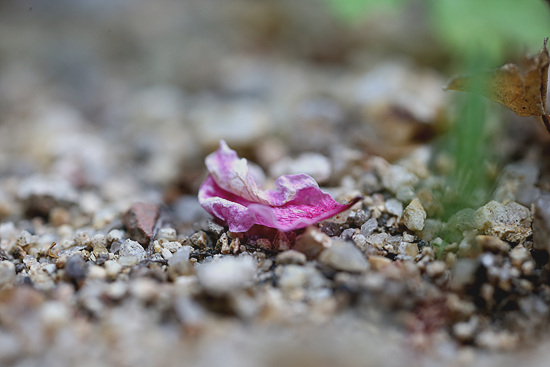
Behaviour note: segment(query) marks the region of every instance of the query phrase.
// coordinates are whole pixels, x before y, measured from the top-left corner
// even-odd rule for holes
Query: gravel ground
[[[448,118],[449,94],[441,89],[449,76],[417,61],[442,56],[423,45],[410,55],[410,39],[426,35],[406,19],[392,26],[378,22],[347,32],[332,16],[310,1],[234,1],[230,7],[218,2],[94,2],[54,0],[47,5],[37,2],[0,4],[0,322],[0,364],[18,366],[219,366],[323,366],[546,365],[548,356],[549,274],[550,192],[546,146],[548,141],[535,122],[503,114],[497,152],[503,158],[492,199],[442,220],[437,196],[452,165],[450,157],[436,148]],[[195,194],[207,174],[203,158],[215,149],[221,138],[265,173],[268,180],[290,173],[307,172],[341,203],[360,195],[364,198],[350,210],[314,226],[287,234],[259,230],[240,235],[213,221],[199,205]],[[387,41],[382,48],[373,33]]]

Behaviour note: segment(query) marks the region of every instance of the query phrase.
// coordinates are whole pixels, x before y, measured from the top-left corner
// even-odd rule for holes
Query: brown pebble
[[[332,245],[331,238],[321,231],[315,227],[309,226],[303,234],[298,237],[297,238],[294,246],[294,250],[298,251],[305,254],[308,259],[313,259],[317,257],[324,250]]]
[[[56,227],[58,227],[64,224],[68,224],[69,223],[71,218],[70,214],[68,210],[62,207],[55,207],[50,211],[49,216],[49,220],[52,225]]]
[[[157,222],[158,222],[160,212],[158,204],[136,203],[123,215],[122,221],[126,228],[128,235],[131,239],[136,241],[145,247],[148,247],[155,235]]]
[[[370,264],[374,270],[379,270],[386,266],[392,262],[391,260],[385,257],[381,256],[370,256],[368,259]]]
[[[498,238],[493,236],[483,235],[478,235],[475,239],[482,248],[484,250],[496,253],[499,252],[506,252],[510,251],[511,247],[508,243]]]

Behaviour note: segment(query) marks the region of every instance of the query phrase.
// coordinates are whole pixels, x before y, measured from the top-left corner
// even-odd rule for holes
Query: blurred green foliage
[[[406,0],[387,0],[383,1],[377,0],[325,0],[333,11],[345,20],[349,22],[354,22],[364,17],[368,17],[372,13],[376,13],[383,10],[386,11],[397,11],[401,9]]]
[[[528,50],[533,53],[540,49],[543,39],[550,35],[550,7],[547,1],[541,0],[398,0],[385,1],[364,0],[325,0],[335,12],[350,24],[373,17],[381,10],[389,9],[399,16],[416,7],[425,18],[418,18],[425,23],[439,45],[450,57],[453,69],[465,74],[476,74],[502,65],[510,55]],[[440,194],[444,210],[443,218],[447,219],[460,210],[468,207],[475,208],[484,204],[490,199],[491,183],[487,168],[494,150],[492,144],[496,137],[487,135],[487,120],[495,120],[493,113],[498,113],[498,108],[488,108],[490,102],[480,96],[480,93],[469,93],[457,97],[456,116],[451,117],[454,121],[454,127],[443,145],[453,158],[455,167],[454,171],[449,178],[447,188]]]
[[[537,49],[541,47],[542,40],[547,37],[550,30],[550,9],[545,0],[429,0],[424,3],[428,6],[430,22],[436,35],[457,59],[467,62],[471,62],[471,58],[482,53],[489,63],[501,62],[500,58],[511,48],[522,48]]]
[[[409,6],[417,6],[422,8],[426,11],[427,19],[434,33],[440,40],[443,47],[448,47],[450,53],[459,58],[466,59],[481,49],[492,59],[500,57],[508,48],[518,46],[531,48],[540,46],[541,40],[548,36],[550,29],[550,13],[548,3],[543,0],[324,0],[332,10],[346,21],[353,22],[373,16],[382,11],[408,11]]]

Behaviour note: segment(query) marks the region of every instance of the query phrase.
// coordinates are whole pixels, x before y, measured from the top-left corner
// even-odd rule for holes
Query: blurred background
[[[302,166],[314,166],[312,174],[323,184],[340,185],[343,176],[367,154],[376,154],[393,161],[413,151],[417,146],[449,131],[457,106],[442,89],[452,74],[470,72],[472,60],[484,59],[492,67],[527,50],[537,52],[550,28],[547,4],[543,1],[478,1],[266,0],[216,0],[154,1],[56,0],[44,1],[26,0],[0,3],[0,177],[4,178],[4,191],[11,189],[7,177],[62,178],[75,188],[95,188],[103,198],[128,198],[128,203],[136,196],[171,202],[182,195],[194,194],[204,175],[203,159],[222,139],[274,175],[292,171],[302,161],[273,165],[283,157],[310,152],[319,153],[329,160],[330,172],[323,175],[323,163],[310,165],[306,155]],[[522,122],[528,128],[514,138],[521,145],[538,132]]]

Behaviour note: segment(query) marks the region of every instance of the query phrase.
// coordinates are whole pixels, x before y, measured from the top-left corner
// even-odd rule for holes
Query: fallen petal
[[[226,222],[231,232],[245,232],[256,224],[274,228],[285,232],[306,227],[333,216],[349,208],[361,198],[356,198],[347,204],[339,204],[329,194],[322,192],[314,179],[305,174],[288,175],[279,177],[275,182],[275,190],[262,190],[250,172],[246,159],[239,159],[236,153],[228,147],[226,143],[222,141],[218,150],[206,158],[206,164],[210,174],[199,190],[199,201],[203,208],[212,215]]]

